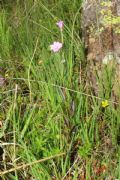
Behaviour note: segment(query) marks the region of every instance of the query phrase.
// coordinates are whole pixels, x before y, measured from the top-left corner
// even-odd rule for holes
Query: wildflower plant
[[[63,36],[64,22],[60,20],[60,22],[59,20],[56,24],[58,27],[60,31],[61,35],[61,42],[57,41],[55,41],[50,45],[50,49],[53,53],[57,54],[53,57],[57,59],[54,61],[55,68],[58,73],[59,74],[61,75],[60,79],[63,80],[64,78],[64,65],[63,63],[65,62],[64,58],[64,54],[63,50],[62,53],[59,53],[60,51],[63,47]]]
[[[55,41],[53,42],[53,44],[50,45],[50,50],[51,50],[56,53],[56,52],[59,52],[59,50],[63,47],[63,32],[62,32],[63,31],[64,23],[63,21],[58,21],[56,24],[59,28],[61,32],[61,42]],[[62,43],[61,43],[62,42]]]

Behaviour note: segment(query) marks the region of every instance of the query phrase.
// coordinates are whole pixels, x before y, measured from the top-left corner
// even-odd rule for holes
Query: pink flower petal
[[[60,29],[62,31],[64,26],[64,22],[62,21],[57,22],[56,24]]]
[[[54,42],[54,43],[50,45],[50,50],[54,52],[58,52],[63,46],[63,44],[59,42]]]

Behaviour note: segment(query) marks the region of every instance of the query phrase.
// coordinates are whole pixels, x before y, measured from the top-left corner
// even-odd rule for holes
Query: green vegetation
[[[24,0],[5,1],[1,2],[0,21],[0,75],[5,78],[5,82],[0,88],[0,138],[1,146],[4,150],[6,156],[0,162],[0,174],[2,179],[29,179],[46,180],[53,179],[60,180],[71,179],[75,180],[80,179],[116,179],[120,179],[120,121],[120,107],[119,103],[112,102],[112,94],[113,90],[116,64],[113,67],[105,65],[102,73],[102,77],[95,72],[97,78],[99,91],[99,98],[94,95],[86,76],[89,69],[85,58],[84,49],[80,36],[81,32],[80,25],[82,0]],[[57,53],[51,52],[49,46],[55,41],[63,42],[63,48]],[[19,166],[36,161],[44,158],[45,162],[36,163],[26,167],[17,169]],[[55,25],[58,20],[64,20],[64,29],[60,34],[60,29]],[[59,155],[61,156],[54,158],[50,156]],[[10,173],[6,170],[13,168]],[[52,158],[45,160],[48,156]]]

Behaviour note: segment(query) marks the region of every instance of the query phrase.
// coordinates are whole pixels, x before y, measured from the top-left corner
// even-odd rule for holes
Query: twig
[[[0,172],[0,174],[1,176],[7,174],[11,172],[25,168],[26,168],[35,164],[41,163],[46,161],[49,160],[59,157],[66,155],[64,154],[66,153],[61,153],[53,156],[47,157],[43,159],[37,160],[26,164],[20,165],[19,164],[16,168],[12,168],[8,170],[6,170],[2,172]]]

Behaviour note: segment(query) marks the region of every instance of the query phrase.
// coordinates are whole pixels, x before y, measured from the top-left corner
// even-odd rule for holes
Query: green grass
[[[87,80],[86,75],[88,70],[84,52],[84,48],[80,36],[81,32],[80,25],[82,0],[74,0],[70,2],[70,0],[35,0],[37,1],[28,0],[22,1],[20,0],[14,1],[6,1],[2,3],[0,14],[0,73],[6,80],[5,85],[0,88],[0,122],[2,122],[2,126],[0,129],[1,146],[4,150],[5,154],[5,158],[0,163],[1,175],[2,179],[48,179],[74,179],[102,179],[107,178],[120,179],[120,149],[120,137],[119,133],[120,129],[120,104],[115,105],[109,100],[109,106],[104,109],[101,106],[101,101],[105,99],[111,100],[112,96],[112,89],[114,85],[115,74],[114,67],[104,67],[102,72],[103,76],[94,72],[97,78],[99,90],[99,95],[100,99],[95,97]],[[52,53],[49,49],[49,45],[56,41],[61,41],[61,35],[56,23],[59,20],[63,20],[65,24],[63,35],[63,39],[64,45],[62,49],[59,53]],[[18,166],[56,155],[66,153],[56,158],[51,158],[43,162],[34,164],[25,168],[17,169]],[[12,168],[16,168],[12,172],[8,172],[3,175],[4,171]]]

